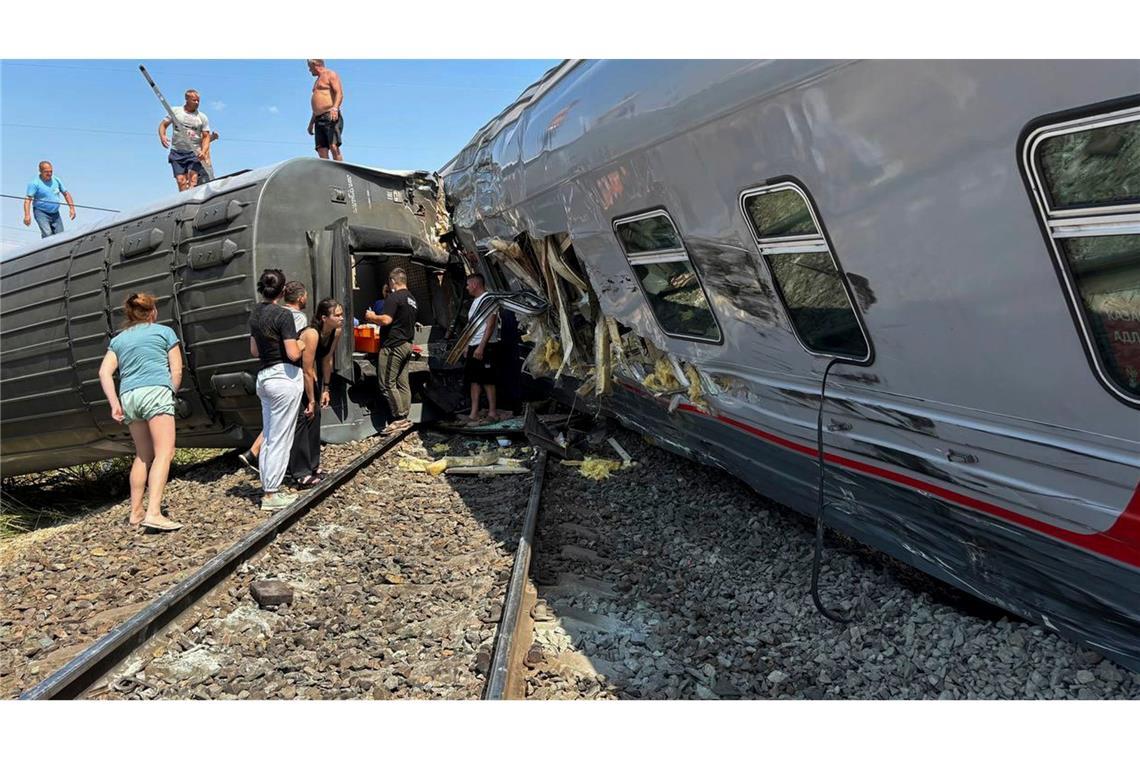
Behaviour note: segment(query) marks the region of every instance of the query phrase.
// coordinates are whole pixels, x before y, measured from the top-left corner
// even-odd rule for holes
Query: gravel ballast
[[[535,544],[535,640],[527,653],[527,695],[533,699],[735,699],[1140,698],[1140,677],[1036,625],[1012,618],[873,550],[829,533],[820,583],[825,602],[854,616],[851,625],[836,625],[818,614],[808,595],[814,526],[806,519],[757,495],[729,474],[674,456],[623,430],[615,437],[638,463],[597,482],[551,458]],[[104,699],[232,698],[476,698],[481,694],[531,477],[436,477],[397,468],[400,453],[426,458],[469,451],[470,440],[414,433],[383,459],[371,464],[203,600],[187,618],[125,665]],[[126,504],[0,548],[0,694],[14,698],[266,517],[256,506],[256,478],[227,459],[194,470],[170,484],[170,515],[187,526],[176,534],[139,535],[122,524]],[[325,449],[326,468],[345,464],[373,444],[368,441]],[[250,583],[275,580],[289,587],[262,586],[255,600]],[[593,453],[613,457],[607,446]]]

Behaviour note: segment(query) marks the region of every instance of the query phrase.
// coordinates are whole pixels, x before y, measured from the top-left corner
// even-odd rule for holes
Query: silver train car
[[[159,321],[173,328],[182,341],[186,366],[178,399],[178,445],[227,448],[249,440],[261,427],[260,405],[255,393],[256,361],[249,354],[248,312],[259,299],[255,287],[262,268],[277,267],[309,286],[310,312],[319,299],[332,296],[346,306],[346,333],[335,358],[331,413],[322,415],[322,438],[329,442],[357,439],[374,433],[385,422],[386,406],[376,392],[374,367],[368,356],[353,351],[352,320],[378,299],[390,268],[405,267],[424,328],[416,337],[425,346],[449,324],[462,295],[463,265],[438,239],[449,227],[436,176],[422,172],[391,172],[307,158],[223,178],[138,210],[121,213],[95,226],[50,237],[25,250],[16,250],[0,261],[0,466],[5,476],[98,460],[133,451],[128,430],[112,420],[96,374],[110,338],[118,330],[125,296],[136,290],[158,295]],[[427,356],[412,368],[427,371]]]
[[[545,288],[566,306],[559,318],[531,331],[551,348],[528,365],[581,380],[605,409],[663,446],[742,478],[763,494],[812,516],[819,509],[817,457],[826,459],[826,522],[840,531],[1002,608],[1090,646],[1132,669],[1140,669],[1140,94],[1140,63],[1133,61],[567,61],[553,69],[489,124],[441,171],[459,238],[468,251],[485,251],[503,286]]]

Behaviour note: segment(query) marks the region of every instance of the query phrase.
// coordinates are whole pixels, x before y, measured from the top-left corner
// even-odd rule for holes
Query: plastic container
[[[378,353],[380,346],[379,332],[375,325],[365,324],[353,328],[354,344],[354,350],[358,352],[371,353]]]

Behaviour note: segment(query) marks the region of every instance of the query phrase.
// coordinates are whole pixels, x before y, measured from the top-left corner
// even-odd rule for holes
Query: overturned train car
[[[322,437],[327,441],[344,441],[368,436],[384,424],[387,407],[376,392],[374,360],[353,350],[352,322],[378,299],[390,268],[404,266],[419,310],[417,341],[425,350],[412,369],[427,374],[432,342],[442,338],[462,295],[463,268],[438,238],[450,228],[436,177],[425,172],[391,172],[315,159],[299,159],[225,178],[139,210],[121,213],[93,228],[51,237],[30,250],[13,252],[0,263],[0,436],[3,473],[9,475],[97,460],[132,451],[128,430],[112,420],[96,374],[110,338],[119,328],[125,296],[136,290],[158,295],[159,321],[173,328],[182,341],[185,363],[177,420],[179,446],[224,447],[247,441],[261,428],[260,404],[255,392],[256,362],[249,352],[248,312],[257,301],[256,282],[262,268],[275,267],[308,285],[310,312],[320,298],[333,297],[345,305],[346,327],[334,361],[331,408],[322,415]]]
[[[442,171],[457,233],[466,249],[480,252],[501,286],[545,290],[552,308],[529,324],[531,372],[573,379],[580,393],[671,450],[724,469],[777,501],[816,515],[820,447],[826,464],[826,522],[835,528],[996,605],[1086,644],[1134,670],[1140,668],[1140,103],[1140,66],[1134,61],[1056,62],[568,61],[553,69],[487,126]]]

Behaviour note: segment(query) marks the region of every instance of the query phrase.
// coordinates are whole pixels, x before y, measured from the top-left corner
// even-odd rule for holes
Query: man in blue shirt
[[[64,188],[60,180],[53,176],[53,167],[50,162],[42,161],[39,165],[39,176],[28,184],[24,204],[24,224],[30,226],[33,212],[43,238],[63,232],[63,224],[59,209],[58,197],[62,195],[69,207],[71,220],[76,219],[76,212],[72,197]]]

